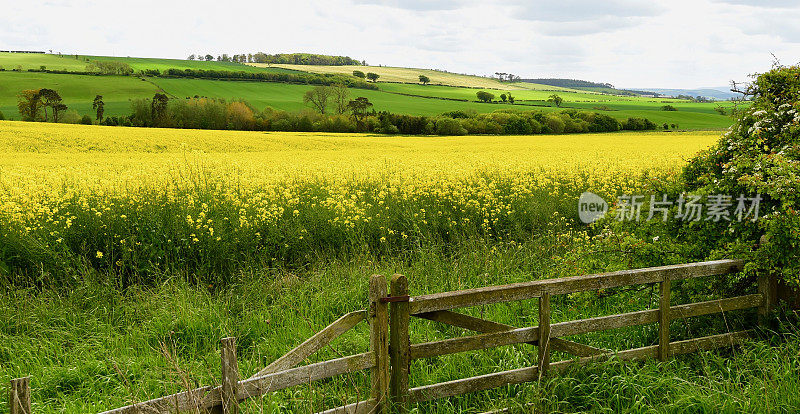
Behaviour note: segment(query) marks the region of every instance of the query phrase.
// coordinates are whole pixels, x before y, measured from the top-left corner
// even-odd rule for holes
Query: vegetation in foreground
[[[737,277],[675,283],[674,300],[681,303],[754,291],[750,275],[781,268],[784,283],[796,284],[798,217],[796,210],[798,68],[777,68],[754,82],[754,107],[738,115],[737,124],[716,146],[698,156],[677,176],[674,148],[659,154],[659,146],[619,146],[646,142],[642,135],[609,134],[608,157],[583,141],[565,148],[562,137],[536,164],[526,158],[542,140],[528,137],[459,138],[459,143],[478,143],[459,152],[445,139],[395,141],[397,158],[368,155],[387,151],[386,136],[362,143],[350,169],[335,157],[352,151],[354,140],[313,138],[313,148],[333,148],[334,162],[323,153],[297,153],[298,141],[265,139],[263,134],[217,133],[219,142],[198,131],[184,147],[226,149],[210,156],[223,166],[240,161],[233,170],[216,169],[202,157],[189,169],[169,168],[177,142],[122,136],[115,151],[105,151],[107,135],[78,141],[68,132],[61,141],[25,128],[32,124],[2,123],[23,129],[4,144],[11,178],[4,187],[13,202],[3,204],[3,311],[15,316],[0,320],[2,379],[32,374],[37,412],[93,411],[165,394],[192,385],[218,382],[217,341],[222,336],[237,336],[244,375],[250,374],[343,313],[365,306],[367,274],[400,272],[410,277],[412,294],[733,256],[749,259],[745,272]],[[798,313],[779,311],[777,330],[763,332],[760,341],[716,354],[702,353],[666,363],[605,363],[544,380],[416,406],[418,412],[470,412],[507,406],[544,411],[652,411],[793,412],[800,405]],[[569,207],[586,188],[610,198],[623,192],[764,192],[767,217],[757,222],[625,223],[610,218],[591,228],[574,225]],[[413,362],[413,386],[532,364],[534,352],[522,346]],[[362,399],[368,378],[356,374],[346,379],[269,395],[247,407],[254,412],[306,412]],[[553,300],[554,321],[652,308],[655,295],[647,287],[562,296]],[[301,262],[240,260],[226,271],[197,272],[215,257],[230,260],[226,251],[204,250],[217,227],[227,230],[242,228],[248,241],[264,242],[260,229],[271,230],[277,239],[260,251],[251,244],[227,244],[255,257],[305,246],[286,242],[315,237]],[[753,323],[752,310],[690,320],[671,328],[677,339],[709,332],[733,331]],[[656,329],[646,326],[578,338],[588,344],[614,349],[656,343]],[[536,325],[536,306],[520,302],[467,311],[505,324]],[[362,326],[314,358],[325,358],[365,350],[367,339]],[[455,330],[417,320],[411,330],[414,343],[460,334]],[[164,176],[149,168],[150,181],[127,180],[118,173],[132,167],[161,166]],[[270,164],[268,146],[274,146],[295,170],[262,171]],[[231,152],[234,134],[241,149],[255,150],[250,177],[242,153]],[[114,254],[127,249],[143,255],[117,265]],[[657,163],[644,173],[641,165],[625,164],[634,156]],[[177,265],[139,268],[146,257]],[[590,185],[603,167],[613,180]],[[149,250],[149,246],[177,246],[175,251]],[[620,147],[632,151],[620,163]],[[276,199],[290,207],[270,209]],[[570,170],[554,168],[567,159]],[[227,279],[201,278],[222,273]],[[425,158],[438,149],[441,158]],[[491,142],[502,143],[492,154]],[[63,179],[66,170],[75,181]],[[172,234],[185,237],[173,243]]]

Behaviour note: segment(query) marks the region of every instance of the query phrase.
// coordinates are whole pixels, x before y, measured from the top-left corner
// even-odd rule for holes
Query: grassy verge
[[[586,239],[583,233],[555,230],[521,247],[476,243],[451,256],[432,250],[381,261],[366,256],[345,262],[329,262],[298,271],[258,268],[242,272],[238,281],[223,287],[191,284],[185,274],[170,274],[161,285],[119,290],[108,275],[86,272],[82,284],[72,289],[16,290],[5,286],[0,294],[0,313],[11,316],[0,323],[0,381],[31,374],[35,412],[93,412],[164,395],[185,387],[219,382],[218,339],[236,335],[242,376],[249,376],[344,313],[365,307],[368,275],[402,273],[409,277],[412,294],[579,274],[625,266],[620,252],[611,252]],[[621,363],[613,361],[565,373],[538,383],[511,386],[467,396],[416,405],[415,412],[480,412],[492,408],[535,409],[547,412],[742,412],[789,412],[800,403],[800,359],[796,324],[787,324],[785,336],[775,335],[737,349],[686,356],[669,362]],[[535,364],[535,348],[522,345],[416,361],[412,365],[412,387]],[[368,393],[368,376],[358,374],[265,396],[246,405],[249,412],[311,412],[358,400]],[[651,308],[658,303],[653,287],[555,297],[552,305],[556,321]],[[655,325],[580,336],[572,339],[592,345],[619,350],[658,343]],[[673,324],[674,339],[736,330],[753,322],[752,312],[740,312],[720,318],[701,318]],[[536,325],[536,304],[532,300],[466,310],[472,314],[505,323],[527,326]],[[364,323],[312,357],[311,362],[368,350],[368,331]],[[411,326],[413,343],[464,335],[460,330],[416,319]],[[675,300],[682,303],[714,295],[710,281],[675,286]],[[556,353],[554,360],[569,358]]]

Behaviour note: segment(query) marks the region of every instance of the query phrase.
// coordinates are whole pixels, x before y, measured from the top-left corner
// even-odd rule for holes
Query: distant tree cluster
[[[514,81],[518,81],[521,79],[519,76],[509,73],[499,72],[495,72],[495,76],[496,75],[498,80],[503,81],[513,82]]]
[[[570,88],[615,88],[611,83],[602,83],[573,79],[545,78],[536,78],[534,79],[520,79],[520,81],[525,82],[559,87]]]
[[[675,97],[675,98],[679,99],[693,101],[691,102],[706,103],[715,102],[715,99],[707,98],[703,96],[697,95],[699,96],[695,96],[679,94],[679,95]]]
[[[58,92],[52,89],[46,88],[40,89],[30,89],[21,91],[18,95],[18,109],[23,121],[46,121],[59,122],[59,117],[67,108]],[[48,108],[50,109],[49,115]]]
[[[369,84],[363,81],[357,81],[350,77],[344,75],[328,74],[298,73],[258,72],[216,70],[188,69],[177,69],[171,68],[162,73],[158,76],[182,78],[193,78],[227,80],[240,80],[274,82],[320,85],[329,85],[342,84],[351,88],[372,89],[378,89],[375,85]]]
[[[356,60],[346,56],[334,56],[317,54],[301,53],[279,54],[267,54],[259,52],[254,54],[248,55],[248,62],[272,64],[317,65],[339,66],[350,65],[359,65],[366,62]]]
[[[106,75],[129,75],[134,73],[134,71],[128,63],[116,61],[93,61],[86,66],[86,72],[103,74]]]
[[[558,112],[526,111],[507,109],[481,114],[474,111],[452,111],[433,117],[396,114],[383,111],[377,112],[367,97],[350,98],[346,89],[338,86],[320,86],[309,91],[304,99],[313,111],[292,112],[277,110],[268,107],[259,112],[245,101],[227,101],[196,96],[184,99],[171,99],[160,93],[149,99],[139,99],[131,102],[131,116],[106,118],[103,123],[107,125],[209,129],[321,132],[368,132],[388,134],[427,135],[503,134],[530,134],[603,132],[655,129],[656,125],[647,119],[631,118],[622,122],[603,114],[573,110],[567,110]]]

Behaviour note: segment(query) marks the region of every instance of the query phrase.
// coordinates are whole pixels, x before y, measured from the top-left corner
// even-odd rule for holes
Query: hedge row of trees
[[[283,64],[314,65],[331,65],[335,66],[348,65],[359,65],[366,62],[361,62],[346,56],[335,56],[304,53],[278,54],[267,54],[259,52],[254,54],[250,53],[234,54],[232,55],[224,54],[216,56],[216,61],[227,62],[250,63]],[[196,55],[192,54],[186,59],[190,60],[211,61],[215,60],[213,54],[204,54],[200,53]]]
[[[87,115],[80,117],[76,111],[67,111],[68,107],[63,103],[63,99],[57,91],[49,88],[43,88],[39,89],[28,89],[20,91],[17,96],[18,100],[17,107],[23,121],[78,123],[92,124],[91,116]],[[102,119],[104,111],[104,103],[101,96],[97,95],[94,99],[93,104],[93,108],[96,112],[98,120]]]
[[[276,82],[321,85],[332,85],[341,84],[351,88],[370,89],[377,90],[377,86],[368,83],[362,80],[355,79],[351,77],[335,74],[290,73],[260,72],[230,71],[214,70],[182,69],[169,69],[165,72],[153,71],[153,76],[159,76],[183,78],[219,79]]]
[[[332,88],[317,88],[313,94],[330,94],[329,99],[323,99],[323,106],[312,105],[317,111],[288,112],[268,107],[260,112],[244,100],[230,101],[200,97],[181,99],[169,99],[166,95],[158,93],[151,99],[132,100],[130,116],[105,118],[104,125],[210,129],[322,132],[338,132],[342,133],[367,132],[390,134],[421,135],[513,134],[520,135],[558,133],[609,132],[624,130],[647,130],[656,128],[655,124],[644,118],[631,118],[623,122],[604,114],[571,110],[557,112],[527,111],[506,109],[480,114],[474,111],[454,111],[431,117],[396,114],[384,111],[375,111],[371,102],[365,96],[350,100],[346,95],[335,97],[339,90]],[[327,110],[332,104],[333,110]]]

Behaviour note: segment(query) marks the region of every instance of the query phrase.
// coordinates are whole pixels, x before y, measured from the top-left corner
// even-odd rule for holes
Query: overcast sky
[[[345,55],[375,64],[439,69],[472,74],[514,73],[524,77],[560,77],[609,82],[619,87],[662,87],[689,88],[726,85],[730,80],[747,80],[748,74],[769,69],[773,52],[785,65],[800,62],[800,1],[794,0],[503,0],[411,0],[173,1],[168,0],[108,1],[74,0],[27,1],[0,0],[0,49],[29,49],[103,55],[184,58],[192,53],[305,52]]]

